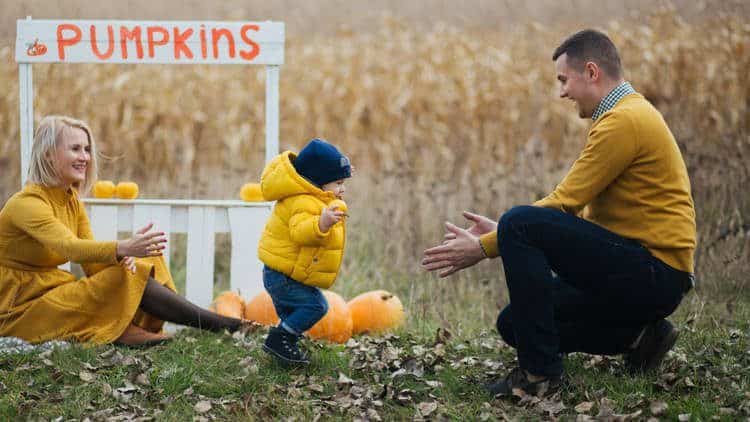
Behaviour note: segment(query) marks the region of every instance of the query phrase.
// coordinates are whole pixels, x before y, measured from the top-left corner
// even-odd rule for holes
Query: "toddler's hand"
[[[319,227],[322,232],[327,232],[332,226],[340,221],[345,217],[345,213],[341,211],[334,210],[334,206],[330,208],[324,208],[321,215],[319,222]]]

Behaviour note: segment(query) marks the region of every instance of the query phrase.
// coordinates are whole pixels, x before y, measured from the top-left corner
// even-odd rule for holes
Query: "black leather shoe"
[[[521,390],[526,394],[541,397],[548,396],[559,390],[563,383],[563,375],[545,377],[545,378],[539,381],[533,382],[529,380],[526,371],[519,367],[517,367],[510,372],[507,376],[493,383],[486,385],[486,389],[495,396],[511,396],[516,389]]]
[[[678,337],[679,332],[670,322],[665,319],[660,320],[650,323],[646,326],[637,345],[625,355],[625,363],[626,369],[633,373],[646,373],[658,369],[667,352],[673,347]]]
[[[302,353],[298,346],[299,336],[291,333],[280,327],[271,328],[263,346],[263,350],[276,358],[284,364],[301,366],[302,365],[308,365],[310,362],[306,354]]]

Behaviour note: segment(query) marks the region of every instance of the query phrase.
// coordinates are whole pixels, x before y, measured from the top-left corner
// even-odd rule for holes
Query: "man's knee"
[[[503,214],[500,219],[498,224],[498,228],[501,232],[509,230],[516,225],[526,223],[535,219],[541,208],[528,205],[522,205],[520,206],[514,206]]]
[[[498,223],[498,245],[502,255],[503,242],[520,233],[519,229],[520,225],[534,220],[539,210],[538,207],[525,205],[513,207],[502,215]]]
[[[509,345],[513,347],[517,347],[516,346],[515,336],[513,330],[511,314],[511,308],[508,304],[500,313],[497,319],[496,327],[503,340]]]

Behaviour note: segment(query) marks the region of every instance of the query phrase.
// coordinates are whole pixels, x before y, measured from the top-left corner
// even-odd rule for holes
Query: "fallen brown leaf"
[[[425,417],[428,416],[434,412],[438,407],[438,403],[436,402],[422,402],[417,405],[419,411],[421,416]]]
[[[82,370],[80,371],[79,372],[79,378],[83,381],[87,383],[94,381],[95,377],[95,375],[88,371]]]
[[[194,410],[198,413],[205,413],[211,410],[212,406],[211,402],[206,400],[204,400],[197,402],[194,406]]]
[[[652,415],[657,416],[663,415],[666,411],[668,407],[667,403],[663,401],[658,400],[656,401],[651,402],[650,406],[650,410],[652,414]]]
[[[587,413],[593,408],[594,404],[593,402],[592,402],[585,401],[578,404],[574,407],[574,410],[578,413]]]

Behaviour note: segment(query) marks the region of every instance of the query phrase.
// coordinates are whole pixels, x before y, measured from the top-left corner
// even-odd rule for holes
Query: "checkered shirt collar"
[[[636,92],[629,82],[624,81],[608,93],[599,103],[592,116],[592,120],[595,121],[605,113],[611,109],[625,96]]]

